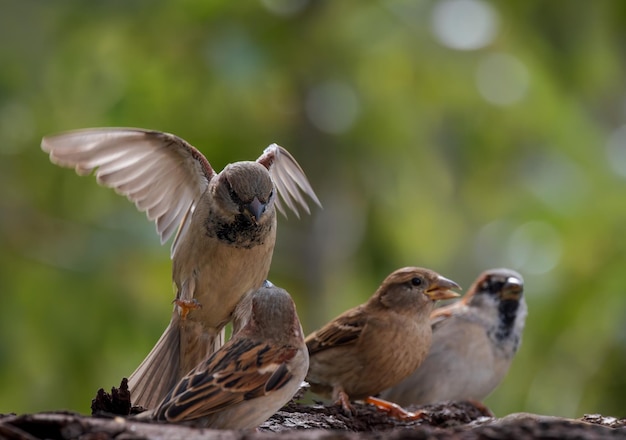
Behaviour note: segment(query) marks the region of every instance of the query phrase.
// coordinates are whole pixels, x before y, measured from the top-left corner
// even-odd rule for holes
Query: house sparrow
[[[428,319],[436,300],[453,298],[460,296],[448,289],[459,288],[456,283],[430,270],[416,267],[405,267],[390,274],[367,302],[345,312],[320,329],[307,336],[305,341],[309,350],[310,366],[306,379],[314,393],[331,398],[348,413],[352,412],[349,401],[367,398],[397,383],[417,368],[427,354],[431,341],[431,329]]]
[[[303,334],[294,303],[288,293],[269,282],[251,295],[251,301],[241,302],[237,309],[242,307],[250,309],[249,318],[242,329],[237,333],[220,349],[186,375],[167,395],[155,410],[142,414],[141,418],[148,418],[175,423],[189,424],[217,429],[244,429],[253,428],[261,424],[288,402],[296,393],[306,374],[309,360]]]
[[[140,211],[145,211],[149,220],[154,220],[163,244],[179,228],[170,250],[176,291],[175,305],[170,324],[147,357],[128,379],[137,405],[152,409],[181,378],[223,344],[224,329],[242,296],[259,288],[267,277],[276,238],[276,206],[284,215],[284,204],[298,216],[297,205],[309,213],[304,193],[319,205],[319,201],[300,166],[286,150],[275,144],[270,145],[255,162],[245,161],[230,164],[217,174],[203,155],[183,139],[168,133],[130,128],[98,128],[67,132],[42,139],[42,149],[50,154],[51,161],[57,165],[74,168],[78,174],[85,175],[94,171],[99,184],[112,188],[132,201]]]
[[[521,341],[527,309],[523,294],[523,279],[519,273],[506,269],[494,269],[483,272],[474,283],[464,298],[457,302],[437,309],[430,315],[433,329],[433,340],[428,356],[415,372],[396,385],[382,393],[381,397],[394,401],[401,405],[432,403],[447,400],[471,400],[480,401],[493,391],[506,374]]]

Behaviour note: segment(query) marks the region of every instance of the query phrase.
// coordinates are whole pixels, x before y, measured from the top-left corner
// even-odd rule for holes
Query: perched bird
[[[220,349],[186,375],[167,395],[154,411],[149,411],[144,417],[175,423],[190,424],[218,429],[243,429],[254,428],[266,420],[290,400],[298,390],[307,372],[309,359],[302,330],[293,301],[286,291],[268,283],[250,296],[252,301],[242,302],[238,307],[252,308],[248,319],[243,327]]]
[[[431,329],[428,319],[436,300],[454,298],[460,295],[449,290],[460,288],[456,283],[428,269],[413,267],[405,267],[390,274],[367,302],[345,312],[320,329],[307,336],[306,341],[310,358],[310,366],[306,379],[314,393],[331,398],[348,413],[352,411],[349,401],[368,398],[397,383],[417,368],[427,354],[431,341]]]
[[[523,295],[523,279],[519,273],[508,269],[494,269],[483,272],[460,301],[437,309],[430,315],[433,332],[432,344],[427,357],[417,370],[401,382],[382,393],[381,397],[391,400],[401,405],[433,403],[448,400],[471,400],[480,401],[493,391],[506,374],[513,358],[520,345],[527,311],[527,307]]]
[[[155,221],[162,243],[168,240],[178,228],[171,250],[173,280],[176,291],[175,305],[170,324],[147,357],[129,378],[129,385],[136,404],[152,409],[181,378],[223,344],[224,326],[231,320],[234,309],[245,294],[257,290],[267,278],[276,238],[276,207],[284,214],[284,204],[298,216],[297,205],[309,212],[304,193],[319,205],[319,201],[300,166],[286,150],[275,144],[270,145],[256,161],[234,162],[217,174],[203,155],[183,139],[168,133],[130,128],[98,128],[69,132],[43,138],[42,148],[56,165],[75,168],[78,174],[85,175],[94,171],[99,184],[112,188],[132,201],[140,211],[145,211],[149,220]]]

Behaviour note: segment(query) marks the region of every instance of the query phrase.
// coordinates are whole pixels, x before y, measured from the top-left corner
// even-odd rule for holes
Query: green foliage
[[[173,132],[200,148],[218,171],[228,162],[256,158],[271,141],[287,147],[304,167],[325,208],[302,220],[281,218],[271,278],[294,295],[306,333],[347,308],[364,301],[390,271],[409,264],[430,267],[468,287],[481,270],[509,265],[525,275],[529,314],[523,345],[505,382],[486,402],[498,414],[525,410],[572,417],[597,412],[624,417],[626,350],[625,198],[626,140],[613,133],[624,123],[623,50],[626,9],[621,1],[571,2],[404,1],[352,2],[309,1],[215,2],[202,0],[103,2],[3,0],[0,18],[0,395],[0,413],[66,408],[86,412],[98,387],[110,388],[133,371],[166,326],[171,308],[172,290],[167,246],[160,247],[154,229],[131,204],[91,179],[52,165],[38,147],[42,135],[91,126],[135,126]],[[435,30],[437,11],[462,3],[490,12],[492,33],[483,44],[468,51],[445,45]],[[470,14],[456,17],[459,33],[478,20]]]

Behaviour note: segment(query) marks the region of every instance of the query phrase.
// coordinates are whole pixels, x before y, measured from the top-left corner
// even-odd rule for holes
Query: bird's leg
[[[173,299],[173,303],[177,305],[179,309],[179,313],[182,320],[185,320],[187,316],[191,310],[200,309],[202,308],[202,304],[200,304],[195,298],[188,300],[184,300],[179,298]]]
[[[340,389],[334,393],[336,396],[335,403],[333,404],[340,406],[344,412],[347,416],[351,416],[354,414],[354,410],[350,402],[349,397],[346,392]]]
[[[380,410],[386,413],[391,417],[401,420],[410,421],[414,420],[418,420],[424,417],[424,412],[420,411],[414,412],[410,412],[404,409],[399,405],[395,403],[371,396],[365,399],[365,403],[367,403],[376,406]]]

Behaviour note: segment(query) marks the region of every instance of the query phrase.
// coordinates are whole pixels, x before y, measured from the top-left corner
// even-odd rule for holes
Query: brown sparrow
[[[223,329],[243,295],[258,289],[267,277],[276,238],[276,207],[284,213],[284,204],[298,216],[297,205],[310,212],[302,192],[319,205],[319,201],[300,166],[286,150],[275,144],[270,145],[255,162],[245,161],[230,164],[217,174],[203,155],[183,139],[168,133],[130,128],[98,128],[69,132],[43,138],[42,148],[56,165],[75,168],[78,174],[85,175],[95,171],[98,183],[111,188],[131,201],[154,222],[163,243],[179,228],[170,250],[173,263],[173,279],[177,290],[174,310],[168,327],[147,357],[128,379],[137,405],[152,409],[181,378],[223,344]]]
[[[470,400],[481,401],[494,390],[506,374],[521,341],[527,310],[523,294],[523,279],[519,273],[508,269],[495,269],[482,272],[462,300],[435,310],[431,315],[433,338],[428,356],[415,372],[396,385],[382,393],[381,397],[394,401],[401,405],[433,403],[448,400]]]
[[[307,336],[306,341],[310,358],[310,366],[306,379],[314,393],[331,398],[347,412],[351,412],[349,401],[367,398],[397,383],[417,368],[427,354],[431,341],[431,329],[428,319],[436,300],[453,298],[460,296],[448,289],[459,288],[457,284],[428,269],[413,267],[405,267],[390,274],[367,302],[345,312],[320,329]]]
[[[167,395],[156,409],[141,417],[218,429],[248,429],[260,425],[290,400],[298,390],[307,372],[309,360],[303,334],[294,303],[287,292],[268,283],[250,296],[252,301],[242,302],[237,308],[245,307],[252,309],[248,319],[242,329],[238,332],[220,349],[186,375]]]

